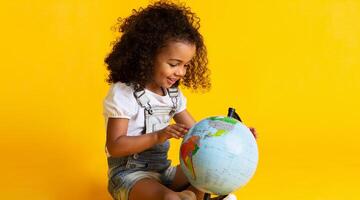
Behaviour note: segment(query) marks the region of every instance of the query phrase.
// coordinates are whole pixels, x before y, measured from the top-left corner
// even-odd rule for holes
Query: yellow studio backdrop
[[[359,126],[360,112],[360,0],[264,0],[258,1],[244,0],[200,1],[190,0],[186,2],[201,19],[201,30],[208,48],[213,87],[210,92],[203,94],[185,90],[188,100],[188,108],[197,120],[214,115],[225,115],[229,106],[235,107],[247,125],[255,127],[259,134],[259,164],[256,174],[248,184],[236,192],[238,199],[322,199],[326,200],[359,199],[360,162],[359,155],[360,130]],[[67,199],[111,199],[106,190],[106,160],[104,150],[105,137],[104,120],[102,114],[102,101],[109,87],[105,82],[106,72],[103,60],[111,48],[110,44],[117,35],[110,30],[119,16],[126,17],[131,13],[131,9],[147,5],[148,1],[100,1],[78,0],[26,1],[2,1],[0,9],[1,33],[0,150],[1,154],[0,177],[0,199],[62,200]],[[173,141],[170,155],[176,165],[178,158],[179,141]]]

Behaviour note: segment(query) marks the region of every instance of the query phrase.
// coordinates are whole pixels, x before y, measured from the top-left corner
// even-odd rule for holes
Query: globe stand
[[[209,193],[205,193],[204,198],[204,200],[221,200],[225,198],[226,197],[228,196],[226,195],[222,195],[214,198],[210,198],[211,195]]]
[[[228,115],[226,116],[239,120],[241,123],[242,121],[240,117],[235,111],[235,109],[230,107],[228,110]],[[227,196],[229,195],[222,195],[215,198],[211,198],[210,199],[211,195],[210,193],[205,193],[204,198],[204,200],[211,200],[211,199],[215,200],[219,200],[223,199]]]

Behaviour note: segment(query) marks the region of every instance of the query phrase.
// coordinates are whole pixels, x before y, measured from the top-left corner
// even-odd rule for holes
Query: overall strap
[[[145,90],[139,90],[141,91],[136,91],[135,90],[134,95],[139,105],[145,109],[150,115],[153,113],[152,107],[151,107],[149,98],[145,95]]]
[[[173,104],[172,111],[171,109],[170,115],[172,115],[176,112],[178,100],[178,94],[179,92],[177,87],[173,87],[175,88],[168,88],[167,90],[169,97],[170,97]]]
[[[134,95],[139,105],[145,109],[149,114],[153,114],[153,112],[152,107],[151,107],[149,98],[146,96],[145,91],[146,90],[139,90],[141,91],[136,91],[135,90]],[[173,88],[168,88],[167,91],[168,94],[171,99],[172,103],[173,103],[172,110],[170,113],[170,114],[174,114],[177,108],[178,99],[178,95],[179,91],[177,87]]]

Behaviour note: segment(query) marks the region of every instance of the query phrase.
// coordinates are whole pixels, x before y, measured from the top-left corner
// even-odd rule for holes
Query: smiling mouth
[[[169,83],[174,84],[177,80],[178,79],[173,79],[169,78],[167,79]]]

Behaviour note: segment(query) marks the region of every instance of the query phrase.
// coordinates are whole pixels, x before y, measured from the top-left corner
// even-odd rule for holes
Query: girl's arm
[[[196,122],[189,112],[188,112],[186,108],[185,110],[181,112],[176,114],[174,117],[175,122],[180,124],[184,124],[187,128],[191,128]]]
[[[127,136],[128,124],[129,120],[124,118],[108,118],[106,143],[107,149],[110,155],[116,157],[125,156],[140,152],[145,150],[151,147],[157,143],[157,135],[153,133],[149,134],[145,134],[140,136]]]
[[[184,135],[187,131],[186,126],[181,124],[176,124],[170,125],[163,129],[152,133],[149,133],[138,136],[127,136],[128,124],[129,119],[119,118],[108,118],[106,144],[108,153],[112,156],[117,157],[125,156],[130,155],[141,152],[145,150],[150,148],[156,144],[165,142],[167,139],[174,138],[178,139]]]

